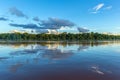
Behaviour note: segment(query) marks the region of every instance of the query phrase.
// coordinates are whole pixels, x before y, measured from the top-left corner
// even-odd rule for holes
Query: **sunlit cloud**
[[[105,4],[103,3],[101,3],[97,5],[91,9],[91,13],[96,14],[101,12],[102,11],[108,10],[112,9],[112,8],[111,4],[110,6],[105,6]]]
[[[104,3],[101,3],[97,5],[98,6],[93,7],[93,12],[91,13],[95,13],[95,14],[99,12],[99,10],[103,8],[104,7]]]

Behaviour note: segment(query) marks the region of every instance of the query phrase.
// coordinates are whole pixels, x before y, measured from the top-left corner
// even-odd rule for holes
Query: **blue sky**
[[[120,33],[120,4],[119,6],[120,0],[0,0],[0,26],[1,24],[0,32],[7,32],[11,30],[24,30],[28,29],[32,26],[27,25],[30,24],[35,24],[35,26],[34,27],[46,27],[43,30],[47,29],[47,27],[45,24],[41,23],[41,20],[45,22],[45,21],[49,23],[52,21],[56,22],[56,18],[59,23],[60,23],[63,21],[67,22],[62,24],[64,24],[65,25],[58,24],[62,26],[57,26],[57,30],[72,32],[76,32],[77,31],[76,28],[79,27],[83,28],[84,29],[89,29],[90,31],[99,32],[116,32]],[[68,22],[69,24],[73,23],[76,25],[68,25],[67,26]],[[41,28],[33,28],[33,27],[29,29],[42,29]],[[37,18],[37,21],[33,20],[33,18]],[[15,25],[10,25],[10,24],[14,24]],[[48,29],[50,29],[50,25],[49,27]],[[40,23],[41,25],[37,24]],[[53,27],[52,25],[51,27]],[[27,28],[25,27],[29,27]],[[6,19],[8,20],[5,20]]]

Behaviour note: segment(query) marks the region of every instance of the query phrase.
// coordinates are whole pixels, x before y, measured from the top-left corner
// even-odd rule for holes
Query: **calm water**
[[[63,44],[57,43],[48,44],[41,43],[37,44],[19,44],[0,44],[0,80],[120,80],[120,42],[101,42],[99,43],[93,43],[69,44]]]

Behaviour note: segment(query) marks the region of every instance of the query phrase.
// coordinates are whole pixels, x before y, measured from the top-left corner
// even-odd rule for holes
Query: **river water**
[[[12,43],[0,44],[0,80],[120,80],[120,42],[97,42],[93,43]]]

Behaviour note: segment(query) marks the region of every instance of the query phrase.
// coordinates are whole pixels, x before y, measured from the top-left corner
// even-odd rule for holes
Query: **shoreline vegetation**
[[[0,34],[0,43],[19,43],[17,42],[22,43],[30,43],[34,42],[39,43],[43,42],[46,43],[53,43],[57,42],[62,43],[66,42],[66,43],[70,42],[68,43],[73,43],[88,42],[98,42],[113,41],[119,41],[120,39],[120,35],[113,35],[103,34],[91,32],[89,33],[79,33],[77,34],[69,33],[63,32],[65,33],[57,34],[36,34],[20,33],[4,33]]]
[[[0,42],[0,45],[3,45],[15,47],[21,47],[21,46],[25,47],[29,45],[36,45],[49,46],[56,46],[61,45],[65,47],[66,46],[77,45],[81,46],[79,45],[84,46],[89,46],[94,47],[92,46],[106,45],[120,44],[120,41],[119,40],[115,41],[117,40],[113,40],[109,41],[24,41],[21,42],[19,41],[20,42],[16,41],[5,42],[7,41]]]

